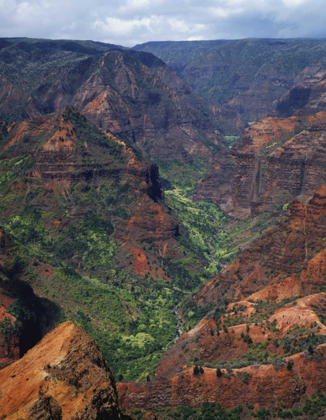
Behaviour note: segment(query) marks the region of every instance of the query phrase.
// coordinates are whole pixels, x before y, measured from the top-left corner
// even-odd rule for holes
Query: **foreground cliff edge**
[[[118,419],[123,418],[119,409],[116,389],[113,374],[104,361],[95,341],[86,334],[72,322],[65,322],[47,335],[21,359],[0,371],[0,419],[50,419],[54,420],[67,419]]]

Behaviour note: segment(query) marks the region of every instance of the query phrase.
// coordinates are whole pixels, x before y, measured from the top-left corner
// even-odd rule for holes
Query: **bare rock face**
[[[20,119],[30,118],[41,115],[43,111],[42,106],[31,96],[23,90],[8,81],[7,78],[0,74],[0,99],[1,103],[0,118],[11,119],[16,119],[17,117]]]
[[[277,226],[266,231],[261,238],[257,240],[232,263],[215,278],[207,282],[194,298],[197,304],[213,304],[226,293],[233,299],[240,300],[261,289],[271,284],[271,277],[277,279],[290,276],[305,269],[306,264],[324,249],[324,239],[326,235],[326,186],[324,185],[314,196],[307,206],[297,201],[291,204],[289,210],[289,219],[285,218]]]
[[[210,199],[221,206],[224,211],[230,216],[239,219],[243,219],[262,212],[276,213],[285,204],[297,199],[306,204],[317,189],[321,187],[326,181],[324,170],[325,163],[325,126],[326,116],[325,95],[326,89],[325,72],[317,68],[307,69],[297,76],[295,86],[279,102],[277,115],[284,118],[268,117],[252,125],[244,131],[241,139],[229,152],[219,153],[215,155],[211,166],[204,178],[197,183],[194,196],[195,200],[205,200]]]
[[[294,86],[278,101],[276,109],[277,115],[283,117],[301,113],[301,114],[310,115],[326,110],[326,71],[320,69],[315,73],[309,74],[302,77],[299,75]]]
[[[218,402],[225,408],[232,408],[239,405],[251,404],[257,406],[269,407],[276,406],[282,401],[289,408],[302,399],[305,395],[310,396],[319,389],[324,393],[326,389],[321,370],[325,367],[326,350],[324,345],[317,349],[323,361],[317,362],[308,358],[303,354],[294,355],[288,360],[293,360],[294,366],[292,371],[288,370],[285,363],[277,368],[272,365],[251,366],[240,369],[233,369],[231,376],[227,377],[227,371],[223,369],[221,379],[216,376],[216,369],[204,368],[204,373],[197,376],[193,374],[193,368],[186,368],[172,379],[153,383],[141,384],[122,383],[118,385],[119,396],[122,406],[129,410],[140,406],[146,412],[158,407],[166,407],[189,406],[200,407],[205,401]],[[243,378],[250,378],[248,383],[244,383]]]
[[[44,337],[40,343],[26,354],[23,358],[0,371],[1,388],[0,393],[1,419],[61,419],[88,419],[120,419],[121,415],[119,410],[115,385],[112,373],[105,363],[96,343],[74,324],[70,322],[66,322]]]
[[[277,106],[277,101],[291,89],[298,84],[303,85],[325,69],[325,65],[323,59],[325,44],[320,42],[281,40],[239,40],[229,42],[223,45],[217,45],[206,51],[202,50],[202,55],[190,61],[182,71],[182,75],[196,93],[207,98],[215,105],[221,105],[228,111],[236,112],[245,122],[257,121],[272,114]],[[309,91],[300,87],[296,91],[292,92],[289,105],[297,107],[300,102],[303,106],[309,97]],[[160,57],[161,49],[154,45],[152,48],[145,48],[146,51],[151,51]],[[320,53],[315,54],[314,48],[321,48]],[[290,113],[285,116],[293,115]]]
[[[286,119],[268,118],[253,125],[245,131],[241,141],[234,146],[228,153],[220,153],[216,155],[210,169],[202,180],[197,183],[194,196],[195,200],[204,200],[209,198],[221,206],[229,216],[240,219],[262,212],[275,212],[283,205],[297,199],[304,203],[311,199],[315,191],[323,185],[326,181],[324,170],[325,152],[325,127],[326,115],[323,111],[312,116],[304,117],[294,116]]]

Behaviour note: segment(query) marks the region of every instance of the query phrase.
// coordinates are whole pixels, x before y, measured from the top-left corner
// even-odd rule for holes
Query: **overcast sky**
[[[129,46],[149,41],[166,40],[236,39],[250,37],[326,37],[326,0],[119,0],[0,0],[0,37],[16,37],[21,36],[58,39],[89,39]]]

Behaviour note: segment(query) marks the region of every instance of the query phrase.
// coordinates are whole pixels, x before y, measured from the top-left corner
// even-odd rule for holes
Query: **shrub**
[[[288,359],[287,365],[287,369],[290,371],[292,371],[292,369],[294,365],[294,362],[291,358],[289,361]]]
[[[193,370],[193,374],[196,376],[199,375],[199,368],[196,364]]]

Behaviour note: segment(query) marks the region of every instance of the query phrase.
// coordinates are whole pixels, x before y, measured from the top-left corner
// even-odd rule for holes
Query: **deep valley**
[[[152,42],[130,48],[94,41],[59,41],[25,38],[0,38],[0,381],[0,419],[149,419],[215,419],[323,418],[326,414],[326,106],[326,41],[310,39],[253,39],[221,41]]]

